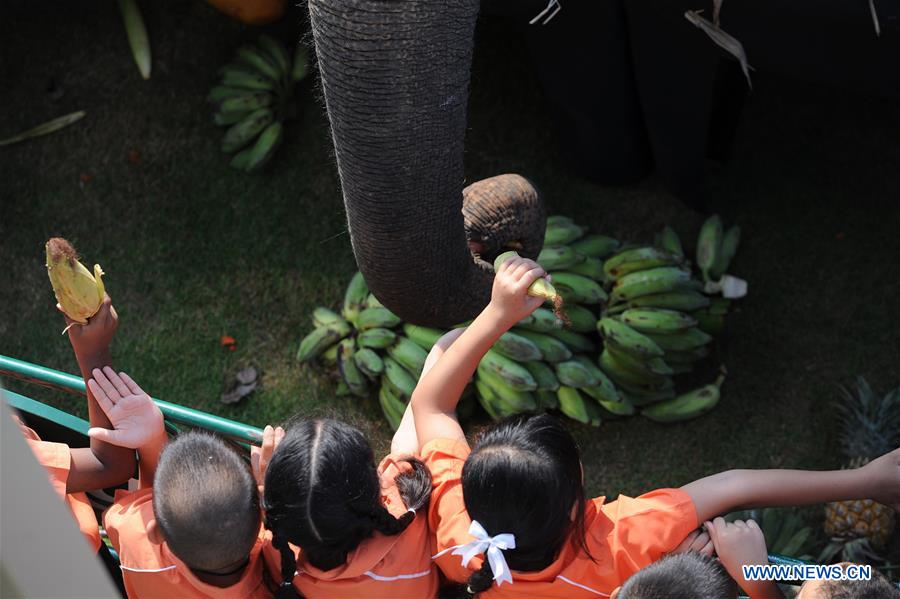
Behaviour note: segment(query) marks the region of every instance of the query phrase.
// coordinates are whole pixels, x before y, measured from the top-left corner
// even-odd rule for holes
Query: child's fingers
[[[119,375],[122,380],[130,392],[135,395],[144,395],[144,392],[137,384],[128,374],[124,372],[120,372]]]
[[[88,381],[88,386],[92,394],[104,413],[108,414],[111,411],[115,404],[111,401],[105,392],[93,378]]]
[[[501,264],[499,270],[496,272],[500,273],[504,273],[516,267],[522,261],[522,257],[514,257],[507,260]]]
[[[286,434],[283,428],[279,426],[275,430],[275,435],[274,448],[277,448],[280,443]]]
[[[706,557],[712,557],[715,553],[715,548],[714,544],[711,539],[712,538],[706,537],[709,539],[707,543],[700,549],[699,549],[698,553]]]
[[[89,429],[87,435],[92,438],[112,445],[123,446],[120,440],[120,436],[119,431],[96,427]]]
[[[747,527],[752,530],[757,531],[761,531],[761,530],[758,524],[755,520],[749,519],[746,522]]]
[[[111,367],[105,366],[103,369],[107,377],[114,386],[120,395],[120,396],[124,397],[130,394],[130,391],[121,378]]]
[[[718,531],[715,523],[710,521],[705,521],[705,528],[711,539],[716,546],[718,543]],[[716,519],[721,521],[721,518]]]
[[[113,385],[106,376],[102,370],[98,369],[94,369],[92,373],[95,381],[97,382],[108,398],[114,405],[121,397]]]
[[[522,259],[520,263],[516,267],[512,274],[513,278],[517,281],[519,281],[531,270],[535,267],[535,263],[529,260]]]
[[[535,266],[526,272],[518,281],[517,285],[519,290],[527,290],[534,281],[542,277],[547,273],[539,266]]]

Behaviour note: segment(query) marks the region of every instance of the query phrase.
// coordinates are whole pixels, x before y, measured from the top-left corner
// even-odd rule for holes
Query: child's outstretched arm
[[[107,416],[112,425],[113,429],[93,427],[87,431],[90,437],[115,446],[138,450],[140,469],[140,486],[143,488],[151,486],[160,455],[167,440],[162,413],[149,396],[125,372],[117,374],[107,366],[104,370],[94,369],[93,378],[87,382],[100,407]]]
[[[67,492],[71,493],[113,486],[123,483],[133,476],[135,465],[134,451],[91,438],[90,448],[73,448],[70,453],[71,464],[67,482]],[[105,297],[98,312],[84,325],[74,324],[67,316],[68,334],[82,377],[87,385],[94,369],[112,365],[110,345],[118,326],[118,317],[109,297]],[[111,424],[88,387],[87,394],[89,421],[91,427],[109,428]]]
[[[543,299],[529,296],[526,291],[535,280],[547,275],[536,262],[521,258],[513,258],[502,264],[495,277],[490,303],[481,313],[450,346],[430,370],[423,374],[412,396],[410,403],[413,413],[418,443],[422,446],[435,438],[450,438],[464,441],[465,437],[456,417],[456,406],[465,388],[483,356],[499,337],[520,320],[530,314],[543,303]]]
[[[736,509],[771,506],[794,506],[852,499],[873,499],[900,511],[900,448],[859,468],[846,470],[827,471],[775,470],[733,470],[709,476],[686,485],[681,488],[689,494],[695,506],[700,521],[708,520]]]
[[[752,599],[786,599],[775,581],[748,581],[743,575],[743,566],[764,565],[768,563],[768,558],[764,535],[756,522],[752,520],[742,521],[738,520],[730,523],[719,517],[713,522],[706,521],[705,525],[719,559],[729,574]]]

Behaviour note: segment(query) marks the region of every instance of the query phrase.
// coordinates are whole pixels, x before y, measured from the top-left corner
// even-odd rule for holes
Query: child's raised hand
[[[251,468],[261,493],[263,488],[267,466],[275,450],[285,435],[285,432],[281,426],[273,428],[270,424],[264,428],[262,444],[260,447],[252,446],[250,450]]]
[[[900,448],[895,450],[880,457],[870,462],[861,468],[861,472],[865,477],[866,487],[871,489],[870,498],[892,508],[900,514]]]
[[[528,289],[533,282],[539,278],[547,276],[543,268],[534,261],[519,257],[514,257],[503,263],[498,269],[494,280],[490,305],[494,307],[504,324],[511,326],[520,320],[528,316],[544,302],[544,298],[534,297],[527,294]]]
[[[109,297],[106,295],[97,313],[88,319],[87,324],[81,325],[71,320],[63,313],[67,328],[69,339],[77,358],[91,357],[106,354],[118,327],[118,317]],[[57,309],[62,312],[61,308],[57,303]]]
[[[722,517],[718,517],[712,522],[706,521],[705,526],[714,545],[718,558],[729,574],[752,597],[765,595],[754,588],[760,583],[745,580],[742,569],[743,565],[763,565],[768,563],[767,550],[763,533],[754,520],[727,522]]]
[[[115,430],[96,428],[89,429],[88,436],[110,444],[133,449],[142,448],[165,433],[162,413],[149,396],[125,373],[116,374],[110,367],[93,370],[93,378],[87,382],[91,391],[101,408],[107,416]]]

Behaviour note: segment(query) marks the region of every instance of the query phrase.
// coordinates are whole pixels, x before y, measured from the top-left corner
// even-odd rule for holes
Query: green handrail
[[[154,401],[160,409],[166,420],[188,426],[206,429],[239,442],[260,445],[262,438],[262,430],[256,427],[154,398]],[[0,354],[0,374],[33,383],[77,394],[83,396],[86,392],[84,380],[80,377],[6,356]]]

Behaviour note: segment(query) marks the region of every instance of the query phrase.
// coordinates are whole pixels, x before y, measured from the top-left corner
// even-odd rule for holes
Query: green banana
[[[661,402],[642,410],[642,415],[656,422],[665,423],[676,422],[698,417],[711,411],[717,404],[721,396],[721,386],[724,381],[725,375],[721,374],[715,382],[678,396],[673,399]]]
[[[336,325],[316,328],[301,341],[296,357],[298,361],[305,362],[317,357],[329,347],[333,345],[345,337],[350,333],[349,327],[344,328]]]
[[[673,374],[672,368],[661,358],[638,358],[627,352],[619,350],[614,344],[610,344],[604,350],[610,352],[614,360],[624,368],[641,377],[667,376]]]
[[[629,301],[640,296],[670,292],[679,289],[690,287],[691,277],[690,272],[671,266],[666,266],[630,273],[617,280],[613,288],[613,292],[611,296],[612,303],[623,301]]]
[[[357,271],[351,279],[345,291],[343,303],[342,313],[345,319],[355,323],[358,316],[369,294],[369,290],[361,272]]]
[[[674,387],[653,391],[641,388],[627,388],[622,384],[619,393],[623,400],[627,401],[637,407],[641,407],[668,400],[673,399],[676,395]]]
[[[538,347],[531,341],[521,335],[510,331],[502,335],[493,346],[493,349],[505,356],[513,360],[521,362],[533,360],[541,360],[542,354]]]
[[[714,264],[718,261],[722,243],[723,231],[722,221],[718,215],[713,215],[706,220],[703,224],[698,235],[696,260],[705,280],[709,280],[709,273]]]
[[[375,307],[385,307],[374,295],[370,293],[367,297],[364,303],[364,307],[368,308]]]
[[[640,357],[662,357],[663,349],[650,338],[636,331],[629,326],[612,317],[603,317],[597,325],[604,339],[615,344],[623,350]]]
[[[582,227],[570,222],[571,223],[561,223],[549,225],[545,228],[544,246],[565,245],[569,244],[583,236],[586,230]]]
[[[265,52],[258,47],[250,44],[244,44],[237,49],[236,53],[239,61],[245,64],[273,81],[278,82],[283,74],[274,63],[274,60],[270,59]]]
[[[263,91],[247,92],[241,95],[233,96],[225,99],[219,103],[218,107],[220,112],[224,113],[258,111],[259,109],[269,107],[274,102],[274,97],[271,93]]]
[[[384,349],[392,345],[396,341],[397,335],[393,330],[377,327],[360,332],[357,337],[357,343],[361,348]]]
[[[525,318],[517,324],[515,328],[519,328],[535,332],[546,333],[562,328],[563,324],[561,320],[551,311],[545,308],[538,308],[530,315],[530,319],[526,322]]]
[[[560,410],[568,417],[585,424],[589,424],[591,420],[590,414],[587,407],[588,402],[582,397],[578,390],[572,387],[562,386],[557,390],[557,397]]]
[[[246,90],[263,91],[263,92],[274,91],[276,83],[261,74],[251,72],[243,68],[229,65],[219,69],[222,76],[221,84],[225,86],[241,88]]]
[[[586,258],[584,261],[570,266],[566,269],[569,272],[580,275],[601,283],[607,283],[609,280],[605,273],[603,261],[598,258]]]
[[[339,314],[327,308],[319,306],[315,308],[312,314],[312,322],[314,327],[319,327],[344,324],[349,325]]]
[[[546,218],[546,227],[568,225],[572,225],[574,221],[570,217],[562,215],[551,215]]]
[[[589,258],[604,258],[616,251],[619,247],[619,241],[605,235],[593,234],[578,240],[571,243],[570,247],[577,252]]]
[[[584,352],[591,353],[597,350],[596,344],[588,336],[569,330],[561,329],[548,333],[562,342],[573,352]]]
[[[207,97],[209,102],[217,105],[223,101],[229,98],[244,95],[248,93],[246,89],[221,85],[217,85],[211,89]]]
[[[573,302],[583,304],[598,304],[606,302],[608,298],[606,293],[600,285],[595,281],[587,277],[569,272],[551,272],[552,283],[567,302]]]
[[[216,112],[213,116],[213,120],[216,125],[225,126],[233,125],[241,121],[252,113],[250,112],[232,112],[228,113]]]
[[[286,77],[290,70],[290,59],[283,44],[268,35],[264,34],[259,37],[258,42],[259,46],[266,52],[276,66],[280,74]]]
[[[521,391],[512,389],[502,378],[495,373],[479,364],[478,373],[478,378],[490,387],[501,401],[511,408],[517,413],[527,411],[535,410],[538,406],[534,396],[529,391]]]
[[[584,260],[584,256],[574,251],[571,247],[562,245],[554,246],[545,245],[538,256],[536,261],[543,267],[545,271],[556,270],[564,270],[573,265]]]
[[[682,290],[642,296],[634,298],[626,304],[627,308],[643,308],[647,307],[658,308],[690,312],[710,305],[710,299],[705,295],[694,290]]]
[[[698,322],[698,328],[702,331],[710,335],[717,335],[721,334],[725,327],[725,317],[721,315],[706,313],[701,311],[692,313]]]
[[[489,371],[494,373],[504,380],[509,387],[517,391],[534,391],[537,387],[537,383],[526,368],[520,364],[502,355],[494,350],[488,350],[482,359],[479,366],[484,368]]]
[[[443,336],[444,332],[440,330],[407,323],[403,323],[403,333],[411,340],[427,351],[430,351],[434,344]]]
[[[610,279],[616,280],[631,273],[648,270],[656,267],[678,265],[683,261],[678,256],[662,249],[650,246],[646,246],[624,250],[604,261],[604,271]]]
[[[270,108],[262,108],[252,112],[241,120],[230,127],[226,132],[221,143],[221,151],[225,153],[231,153],[240,149],[249,143],[264,129],[275,119],[274,114]]]
[[[670,253],[683,259],[685,255],[681,241],[676,232],[669,226],[665,226],[661,232],[657,235],[656,245]]]
[[[687,351],[708,344],[713,338],[708,334],[695,327],[675,333],[669,334],[660,334],[648,333],[646,336],[664,350],[669,351]]]
[[[539,349],[544,360],[552,363],[564,361],[571,358],[572,353],[566,345],[561,341],[547,334],[524,330],[516,330],[517,334],[533,342]]]
[[[337,362],[339,373],[353,395],[360,397],[366,397],[368,394],[368,388],[365,376],[359,369],[356,364],[354,357],[355,353],[354,346],[354,342],[350,339],[344,339],[340,344],[338,351],[338,362]]]
[[[542,361],[529,361],[522,363],[536,381],[538,391],[543,390],[556,391],[560,385],[555,373],[552,368]]]
[[[354,359],[359,370],[368,377],[373,380],[379,377],[384,371],[384,366],[382,358],[376,352],[369,348],[362,348],[354,353]]]
[[[566,307],[566,313],[570,323],[569,328],[576,333],[593,333],[596,329],[597,317],[589,308],[575,304],[571,304]],[[553,332],[553,330],[545,332]]]
[[[387,354],[407,369],[412,374],[416,377],[420,376],[427,357],[427,352],[408,338],[402,336],[398,336],[394,345],[388,348]]]
[[[737,251],[740,241],[741,230],[739,226],[733,226],[724,233],[721,244],[720,250],[713,265],[709,270],[709,274],[712,279],[718,280],[727,270]]]
[[[362,331],[374,328],[392,328],[401,323],[401,319],[386,308],[364,308],[358,315],[355,323],[357,328]]]
[[[259,170],[273,156],[275,151],[280,143],[283,133],[283,128],[281,122],[274,122],[266,127],[257,139],[256,143],[235,155],[230,164],[232,167],[249,172],[253,172]]]
[[[406,404],[392,392],[390,388],[386,385],[381,385],[379,392],[379,403],[385,417],[392,429],[396,431],[399,427],[406,408]]]
[[[551,409],[558,409],[559,404],[556,390],[538,389],[535,393],[537,399],[540,407],[548,410]]]
[[[655,393],[672,387],[673,383],[670,377],[646,373],[637,373],[618,360],[605,348],[599,359],[600,368],[619,386],[631,393]]]
[[[411,397],[416,385],[416,380],[406,369],[395,360],[389,356],[384,356],[383,360],[385,376],[393,387],[397,395],[407,399]]]
[[[555,371],[560,384],[564,386],[580,388],[593,387],[600,383],[585,366],[576,360],[570,360],[555,364]]]
[[[293,64],[291,70],[291,80],[296,83],[304,79],[308,73],[309,67],[309,61],[308,50],[305,44],[301,43],[298,43],[294,56]]]
[[[574,360],[585,366],[598,382],[596,385],[582,389],[583,392],[598,400],[617,402],[621,399],[614,384],[602,370],[588,357],[584,355],[574,356]]]
[[[477,400],[493,421],[498,421],[505,417],[515,413],[501,403],[493,389],[481,380],[476,379],[475,383]]]
[[[619,418],[634,415],[636,412],[636,408],[629,400],[624,398],[620,401],[611,401],[595,398],[607,418]]]
[[[626,310],[621,316],[621,320],[639,332],[669,334],[683,331],[695,326],[697,322],[693,317],[678,311],[656,308],[635,308]]]

